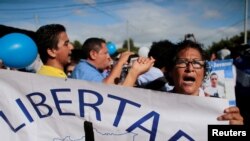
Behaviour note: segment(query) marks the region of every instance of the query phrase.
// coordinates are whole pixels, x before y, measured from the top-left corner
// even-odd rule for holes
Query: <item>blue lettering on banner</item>
[[[101,121],[101,112],[99,108],[102,104],[104,100],[103,95],[97,92],[92,90],[82,89],[78,89],[79,107],[79,113],[80,117],[85,117],[85,108],[88,107],[92,108],[95,112],[96,116],[96,120]],[[127,132],[133,132],[137,127],[150,135],[149,141],[155,141],[159,122],[160,114],[154,111],[152,111],[147,114],[143,116],[138,120],[131,125],[128,125]],[[34,93],[27,94],[26,97],[39,117],[44,118],[51,116],[53,114],[53,110],[50,105],[46,104],[46,95],[42,93],[38,92],[32,92]],[[75,113],[67,112],[62,111],[62,106],[68,105],[72,104],[72,100],[64,99],[59,99],[59,95],[66,95],[71,94],[71,89],[67,88],[60,88],[58,89],[51,89],[50,91],[53,98],[56,109],[60,116],[75,116]],[[135,102],[127,99],[110,94],[108,94],[107,97],[114,100],[118,100],[119,104],[117,111],[114,118],[113,126],[118,127],[126,107],[132,106],[138,109],[141,107],[141,104]],[[3,120],[10,128],[14,133],[18,132],[21,129],[27,125],[23,122],[17,126],[10,123],[12,122],[7,118],[6,114],[0,108],[0,116]],[[35,121],[29,111],[21,100],[20,98],[15,100],[17,105],[30,123]],[[187,134],[180,129],[176,134],[169,139],[169,141],[175,141],[182,137],[186,137],[190,141],[194,140]],[[143,123],[147,122],[151,122],[152,120],[151,127],[143,127]],[[89,99],[86,99],[87,96],[94,97],[90,99],[96,99],[96,101],[89,102]]]
[[[79,102],[80,116],[83,117],[85,116],[84,106],[88,106],[93,108],[95,110],[96,114],[96,119],[100,121],[101,121],[101,115],[100,110],[96,107],[102,104],[103,102],[103,97],[101,96],[102,95],[96,92],[91,90],[80,89],[78,90],[79,94]],[[85,103],[84,98],[84,94],[92,94],[96,96],[97,98],[97,102],[95,103]]]
[[[73,102],[69,100],[59,100],[57,96],[58,92],[70,92],[70,89],[52,89],[51,92],[52,95],[57,109],[59,113],[59,115],[64,115],[75,116],[75,114],[73,113],[66,113],[66,112],[64,113],[61,109],[60,104],[66,103],[64,104],[68,103],[66,104],[70,104]]]
[[[36,92],[34,93],[29,94],[26,96],[30,102],[40,118],[44,118],[50,116],[53,112],[52,108],[48,105],[46,103],[45,105],[46,97],[45,95],[41,93]],[[38,106],[40,106],[48,109],[48,113],[46,114],[45,112],[44,116],[39,110]],[[37,103],[35,103],[31,97],[34,97],[32,96],[37,96],[41,98],[41,101]]]
[[[0,117],[2,117],[5,122],[6,122],[13,132],[16,132],[25,126],[25,123],[23,123],[17,127],[15,128],[14,128],[8,119],[2,111],[0,111]]]
[[[168,141],[178,141],[181,137],[185,137],[185,140],[188,139],[187,141],[196,141],[187,134],[181,130],[179,130],[176,134],[171,137]]]
[[[159,120],[160,115],[154,111],[153,111],[149,113],[140,119],[128,128],[126,131],[131,132],[133,132],[131,131],[138,127],[139,128],[140,128],[144,131],[150,134],[150,141],[155,141],[155,139],[157,131]],[[144,127],[140,125],[151,118],[153,118],[153,123],[151,129],[151,130],[144,128],[146,127]]]
[[[116,126],[117,127],[122,116],[126,105],[127,103],[133,105],[137,107],[140,107],[141,105],[132,101],[119,97],[112,95],[108,94],[108,97],[118,100],[120,100],[120,104],[117,112],[115,120],[113,124],[113,126]]]
[[[32,117],[29,113],[27,109],[24,105],[20,99],[17,99],[16,101],[19,106],[23,112],[24,114],[30,122],[33,122],[34,121]]]

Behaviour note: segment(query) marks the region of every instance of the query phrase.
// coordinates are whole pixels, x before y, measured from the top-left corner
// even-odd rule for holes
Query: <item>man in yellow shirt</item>
[[[45,25],[40,27],[36,32],[36,41],[41,59],[44,64],[41,68],[37,73],[43,75],[57,77],[63,78],[67,78],[67,76],[64,71],[64,67],[71,61],[70,55],[71,57],[71,51],[73,48],[72,44],[69,41],[69,39],[67,35],[66,30],[64,26],[59,24],[48,24],[50,25]]]

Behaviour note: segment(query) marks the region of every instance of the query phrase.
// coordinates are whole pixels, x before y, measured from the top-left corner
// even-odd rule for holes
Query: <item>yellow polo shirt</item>
[[[43,65],[37,73],[43,75],[50,76],[54,77],[67,78],[67,76],[64,71],[61,70],[57,68],[45,65]]]

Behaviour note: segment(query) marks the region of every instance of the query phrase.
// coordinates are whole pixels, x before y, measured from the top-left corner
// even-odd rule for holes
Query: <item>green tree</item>
[[[223,48],[228,48],[230,50],[237,50],[237,47],[243,43],[244,41],[244,32],[242,32],[238,35],[236,35],[230,38],[231,39],[225,38],[227,39],[221,39],[221,40],[217,42],[213,42],[211,46],[209,47],[208,48],[207,52],[211,55],[212,53],[216,53],[218,51]],[[250,31],[248,31],[247,36],[248,36],[248,40],[250,40]]]
[[[136,53],[138,53],[139,47],[136,47],[134,44],[134,43],[133,39],[129,38],[130,51]],[[128,40],[125,40],[122,46],[122,50],[121,48],[120,51],[124,51],[128,50]]]
[[[78,40],[75,40],[73,43],[75,49],[81,49],[82,45]]]

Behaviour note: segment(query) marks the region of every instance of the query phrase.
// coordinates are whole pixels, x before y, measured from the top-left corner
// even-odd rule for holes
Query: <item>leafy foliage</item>
[[[237,49],[237,47],[241,45],[244,41],[244,32],[242,32],[238,35],[236,35],[230,38],[231,39],[226,38],[228,39],[222,39],[218,42],[213,42],[211,46],[207,49],[207,54],[208,52],[211,56],[212,53],[215,53],[221,49],[226,48],[227,48],[232,51],[238,50]],[[249,41],[250,39],[250,32],[249,30],[247,34],[248,40]]]
[[[136,47],[134,44],[134,43],[133,39],[129,38],[130,51],[136,53],[138,53],[139,47]],[[128,50],[128,40],[125,40],[122,46],[122,49],[119,49],[119,51],[124,51]]]
[[[82,45],[78,40],[75,40],[73,43],[74,48],[77,49],[81,49]]]

